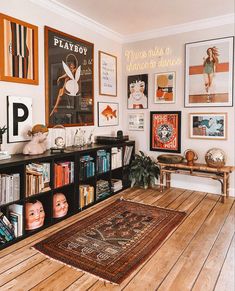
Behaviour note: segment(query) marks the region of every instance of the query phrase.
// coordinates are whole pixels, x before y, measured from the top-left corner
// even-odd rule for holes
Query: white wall
[[[45,90],[44,67],[44,26],[48,26],[54,28],[71,35],[76,36],[81,39],[94,43],[94,101],[95,115],[94,117],[95,125],[94,135],[104,133],[104,127],[97,128],[97,102],[100,101],[107,102],[107,101],[120,103],[119,105],[120,113],[119,126],[109,127],[105,127],[105,134],[113,133],[122,127],[122,113],[121,109],[122,103],[122,82],[121,78],[122,64],[121,65],[122,48],[121,44],[106,37],[100,34],[95,30],[91,30],[72,21],[71,20],[35,4],[28,0],[0,0],[0,12],[37,26],[39,30],[39,86],[0,81],[0,100],[1,107],[0,122],[0,126],[7,124],[7,113],[6,96],[11,95],[33,98],[33,124],[40,123],[45,123]],[[117,56],[118,64],[118,97],[105,97],[99,96],[98,81],[98,50],[101,50]],[[5,133],[3,144],[3,149],[7,150],[11,153],[21,153],[24,143],[7,144],[7,138]],[[72,136],[76,129],[73,127],[67,129],[68,133],[67,136]],[[92,127],[82,127],[88,132]]]
[[[147,72],[149,79],[149,92],[148,109],[144,110],[127,110],[127,100],[124,109],[126,118],[128,113],[135,112],[145,112],[145,131],[129,131],[128,133],[132,138],[136,140],[137,145],[137,149],[140,149],[152,157],[156,159],[158,155],[164,152],[157,152],[149,151],[150,127],[150,111],[182,111],[181,138],[181,153],[190,148],[195,150],[198,154],[199,158],[198,162],[204,162],[204,156],[207,150],[213,147],[222,148],[227,154],[227,165],[234,165],[235,154],[234,151],[235,140],[234,135],[235,128],[234,123],[234,107],[220,107],[190,108],[184,108],[184,44],[186,43],[234,35],[234,25],[224,25],[224,26],[203,30],[184,33],[148,40],[125,44],[123,47],[123,96],[127,96],[127,75],[146,74]],[[224,141],[193,139],[189,139],[189,121],[188,114],[193,112],[228,112],[228,138]],[[163,67],[158,67],[150,69],[136,70],[128,71],[127,65],[130,63],[125,55],[127,51],[139,52],[148,50],[155,47],[162,48],[170,47],[172,54],[163,58],[169,59],[181,60],[181,64],[173,66]],[[169,71],[176,71],[176,103],[172,104],[153,104],[154,88],[154,74],[158,72],[166,72]],[[220,183],[208,179],[178,175],[173,175],[173,186],[196,190],[207,191],[213,193],[221,193]],[[234,195],[234,174],[233,172],[230,186],[231,188],[230,194]],[[138,60],[134,60],[133,63],[138,63],[149,62],[149,58],[139,58]],[[127,121],[124,126],[128,132]]]

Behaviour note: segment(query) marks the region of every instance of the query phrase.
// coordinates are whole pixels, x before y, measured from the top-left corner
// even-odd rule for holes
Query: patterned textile
[[[180,222],[184,218],[185,213],[143,204],[122,200],[118,200],[103,209],[87,217],[60,231],[48,238],[36,244],[34,247],[45,255],[69,265],[92,274],[107,281],[119,284],[158,248],[164,240]]]

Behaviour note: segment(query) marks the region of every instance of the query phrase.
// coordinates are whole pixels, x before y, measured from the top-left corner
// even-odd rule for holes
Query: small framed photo
[[[38,85],[38,27],[6,15],[0,13],[0,80],[5,81],[28,84]]]
[[[133,131],[143,131],[144,129],[144,113],[129,113],[128,116],[128,130]]]
[[[157,111],[159,112],[153,111],[155,112],[150,112],[150,151],[159,151],[168,152],[181,153],[181,111]]]
[[[185,107],[209,107],[218,106],[222,107],[229,106],[233,106],[233,89],[234,59],[233,61],[234,53],[234,37],[225,37],[216,39],[209,40],[190,43],[185,44]]]
[[[190,138],[201,139],[210,139],[223,140],[227,139],[227,113],[190,113],[189,115],[190,123],[189,121],[190,127]]]
[[[108,96],[112,96],[116,97],[117,95],[117,57],[107,53],[100,51],[99,52],[99,94],[102,95]]]
[[[110,126],[117,126],[119,123],[119,105],[118,103],[108,102],[98,102],[98,125],[99,127]]]
[[[127,108],[130,109],[147,109],[148,107],[148,75],[146,74],[141,74],[143,75],[138,75],[128,76],[128,86],[127,90],[128,100],[128,104]]]
[[[175,103],[175,72],[168,72],[164,73],[156,73],[155,76],[155,88],[154,103],[165,103],[163,104],[171,103]]]

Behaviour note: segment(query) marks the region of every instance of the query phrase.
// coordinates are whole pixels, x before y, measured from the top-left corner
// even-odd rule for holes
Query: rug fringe
[[[86,271],[73,266],[65,263],[59,260],[53,258],[45,254],[37,249],[33,246],[30,247],[30,248],[45,256],[47,258],[53,261],[57,262],[76,270],[92,276],[99,280],[104,282],[104,284],[108,283],[116,286],[119,286],[119,284],[110,281],[96,275]]]

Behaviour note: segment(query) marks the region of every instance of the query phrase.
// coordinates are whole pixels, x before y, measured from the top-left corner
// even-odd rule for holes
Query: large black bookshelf
[[[19,174],[20,188],[18,199],[4,204],[0,204],[0,210],[9,220],[11,205],[22,205],[23,211],[22,234],[12,240],[0,245],[0,249],[5,248],[17,242],[77,213],[97,203],[130,187],[129,174],[130,164],[135,152],[135,141],[127,141],[118,143],[105,145],[98,144],[94,144],[90,146],[85,146],[81,148],[71,147],[63,153],[51,153],[48,151],[41,155],[27,156],[20,154],[13,155],[10,159],[0,161],[0,176],[6,175]],[[29,164],[49,164],[49,172],[50,180],[44,191],[30,195],[26,194],[26,187],[28,190],[29,184],[28,177],[26,173]],[[32,230],[25,230],[25,203],[39,200],[43,205],[45,213],[45,219],[42,227]],[[62,192],[65,196],[69,206],[67,215],[61,218],[53,218],[53,194]],[[55,167],[66,165],[66,162],[70,168],[73,164],[72,174],[66,174],[63,183],[58,183],[56,178]],[[73,178],[67,176],[73,174]],[[82,196],[85,192],[86,198]],[[117,183],[116,188],[113,183]]]

